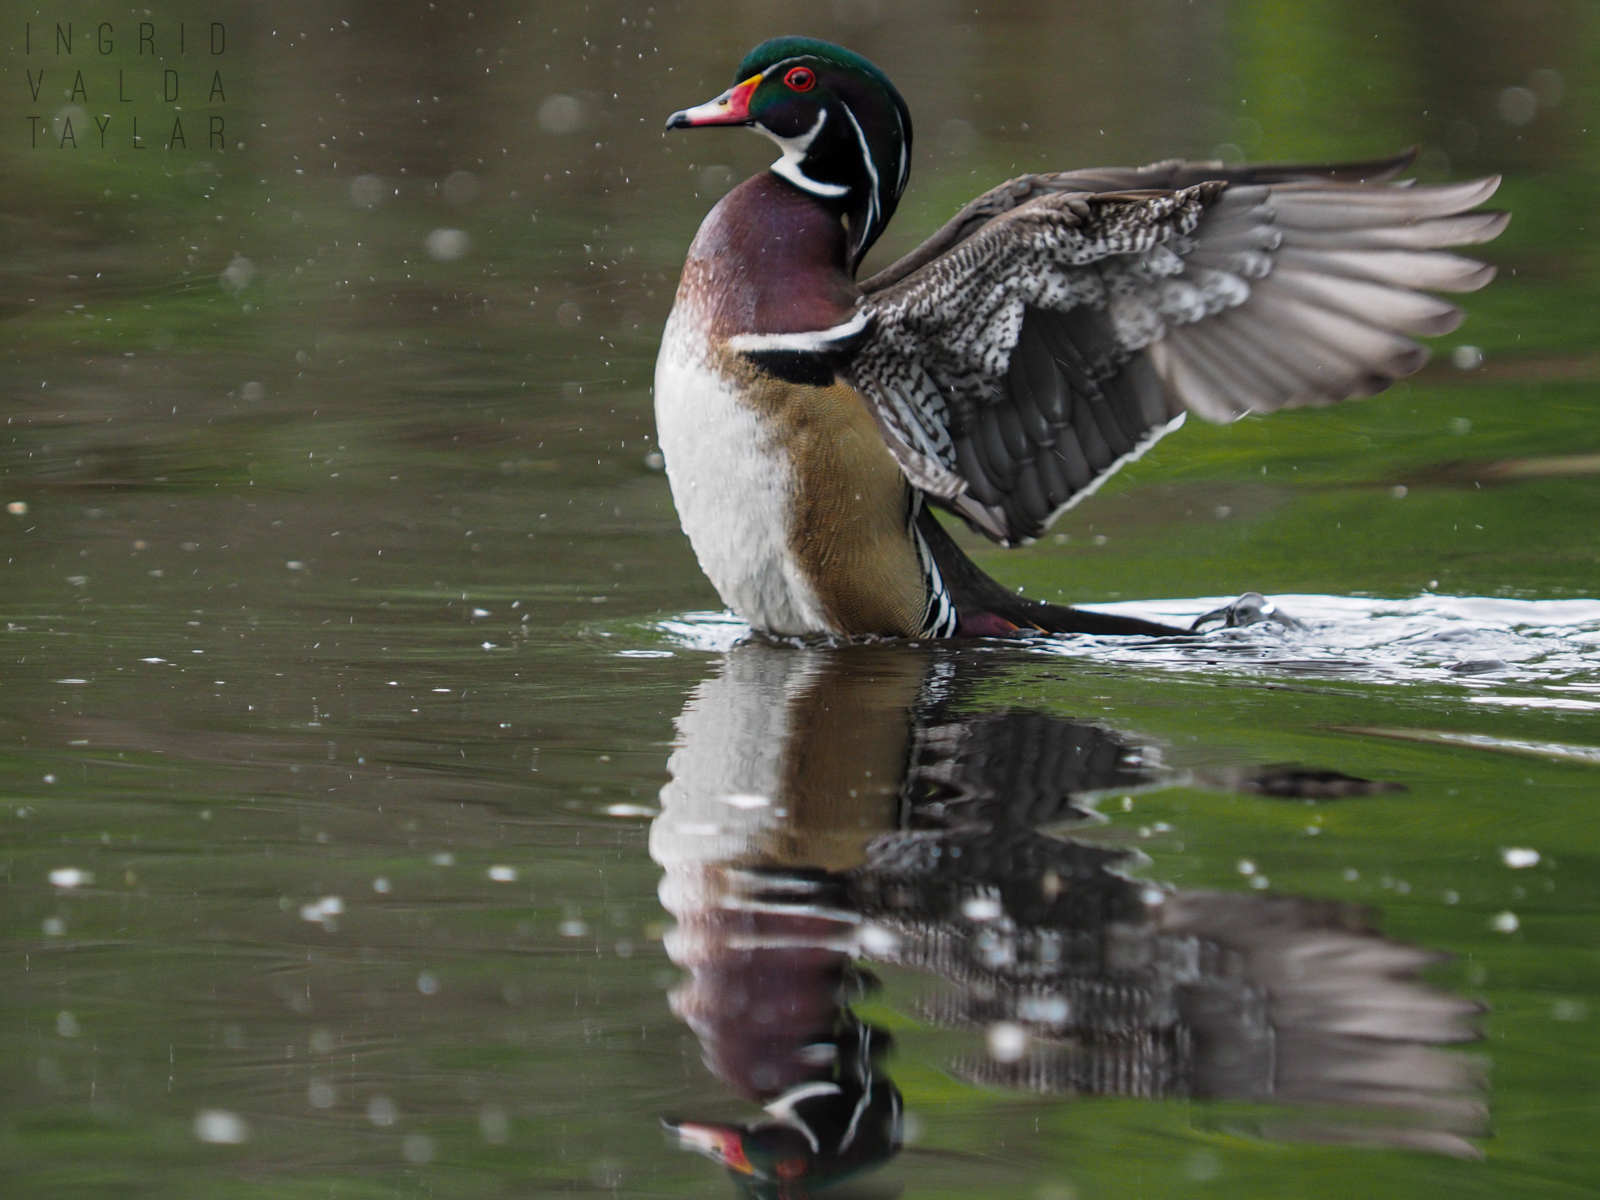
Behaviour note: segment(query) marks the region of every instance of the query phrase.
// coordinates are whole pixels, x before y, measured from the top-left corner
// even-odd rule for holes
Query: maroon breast
[[[826,329],[850,319],[860,293],[846,267],[847,240],[841,219],[818,200],[767,171],[737,186],[709,213],[690,248],[679,296],[698,303],[715,341],[742,333],[789,333]]]

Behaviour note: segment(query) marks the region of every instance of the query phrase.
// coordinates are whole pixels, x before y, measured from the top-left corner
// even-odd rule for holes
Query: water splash
[[[1600,708],[1600,599],[1544,600],[1426,595],[1404,600],[1288,593],[1270,598],[1278,610],[1296,619],[1297,629],[1273,621],[1164,639],[1072,635],[1030,639],[1020,644],[1035,653],[1189,673],[1331,679],[1390,684],[1442,684],[1470,694],[1471,702],[1514,707],[1590,710]],[[670,643],[691,651],[723,652],[752,634],[750,627],[728,613],[696,612],[659,622],[654,628]],[[1231,601],[1232,597],[1202,597],[1089,606],[1091,610],[1141,618],[1181,627]]]
[[[1271,597],[1278,610],[1297,619],[1298,629],[1270,622],[1212,632],[1200,637],[1163,639],[1054,638],[1030,643],[1034,648],[1061,655],[1189,671],[1331,678],[1390,684],[1445,684],[1477,693],[1476,702],[1533,707],[1600,707],[1571,693],[1600,692],[1600,600],[1543,600],[1425,595],[1405,600],[1293,594]],[[1096,606],[1097,610],[1181,625],[1229,601],[1225,596]]]

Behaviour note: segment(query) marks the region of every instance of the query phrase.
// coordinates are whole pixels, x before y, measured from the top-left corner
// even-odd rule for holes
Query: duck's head
[[[746,56],[735,72],[735,85],[710,102],[672,114],[666,125],[670,129],[733,125],[751,127],[777,143],[783,153],[771,170],[839,211],[849,224],[851,268],[855,268],[891,218],[908,179],[912,133],[909,109],[885,73],[867,60],[839,46],[816,39],[784,36],[761,43]]]
[[[787,1126],[769,1123],[758,1126],[670,1120],[663,1122],[668,1132],[676,1137],[680,1147],[700,1154],[725,1167],[740,1194],[753,1200],[785,1200],[792,1195],[804,1196],[816,1155],[810,1151],[801,1133]]]
[[[806,1133],[788,1124],[776,1121],[745,1125],[670,1120],[663,1123],[682,1149],[694,1151],[724,1166],[741,1200],[805,1200],[823,1189],[881,1165],[899,1149],[899,1143],[887,1144],[880,1138],[862,1137],[862,1148],[839,1147],[829,1144],[818,1150],[810,1145]],[[837,1132],[846,1132],[851,1111],[841,1112]]]

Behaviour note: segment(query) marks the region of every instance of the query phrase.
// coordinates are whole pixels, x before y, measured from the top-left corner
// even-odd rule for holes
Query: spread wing
[[[1510,218],[1501,212],[1468,212],[1493,194],[1498,178],[1428,187],[1367,181],[1405,165],[1405,159],[1340,168],[1223,168],[1215,164],[1164,163],[1150,168],[1022,177],[978,198],[924,246],[864,284],[860,312],[866,327],[843,371],[872,404],[889,447],[912,483],[1003,544],[1029,540],[1192,411],[1210,421],[1373,394],[1424,364],[1429,353],[1408,336],[1446,334],[1463,319],[1458,308],[1418,290],[1469,291],[1488,283],[1494,268],[1438,249],[1492,239]]]

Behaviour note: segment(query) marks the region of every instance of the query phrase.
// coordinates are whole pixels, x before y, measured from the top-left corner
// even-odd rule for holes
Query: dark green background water
[[[971,195],[1023,170],[1187,157],[1371,156],[1420,142],[1425,180],[1502,172],[1513,225],[1486,253],[1502,271],[1427,370],[1376,400],[1216,428],[1190,423],[1026,551],[973,551],[1004,582],[1083,603],[1282,591],[1402,599],[1426,594],[1566,600],[1596,596],[1600,557],[1599,359],[1596,355],[1600,9],[1591,3],[1132,0],[1128,3],[234,4],[0,6],[0,376],[7,424],[0,444],[1,772],[0,1193],[31,1196],[527,1196],[574,1192],[729,1195],[717,1169],[659,1137],[661,1113],[751,1115],[708,1072],[665,998],[676,982],[645,839],[680,709],[722,657],[660,621],[718,605],[678,530],[663,475],[651,470],[650,368],[684,248],[709,203],[771,155],[743,133],[660,134],[666,113],[717,93],[755,40],[800,31],[845,41],[882,64],[907,96],[919,128],[911,191],[875,262],[907,250]],[[1390,935],[1454,954],[1432,981],[1484,1001],[1491,1132],[1477,1161],[1250,1136],[1246,1114],[1199,1102],[1040,1098],[957,1083],[946,1063],[982,1040],[922,1024],[911,1001],[930,981],[890,972],[870,1014],[898,1032],[894,1073],[920,1134],[876,1180],[909,1196],[1573,1196],[1597,1194],[1600,848],[1596,759],[1547,745],[1600,746],[1595,614],[1566,627],[1559,654],[1501,629],[1509,670],[1470,677],[1389,646],[1372,669],[1295,668],[1350,630],[1266,657],[997,650],[982,704],[1028,706],[1136,732],[1184,767],[1292,761],[1405,784],[1409,790],[1320,807],[1178,785],[1143,797],[1103,829],[1151,855],[1143,876],[1182,887],[1243,889],[1246,859],[1280,892],[1377,905]],[[196,1139],[199,1111],[235,1113],[249,1137],[235,1146]],[[1477,746],[1370,736],[1352,728],[1484,735]],[[1538,868],[1508,870],[1502,849],[1538,848]],[[53,53],[54,23],[72,20],[74,54]],[[154,23],[159,56],[138,54],[138,21]],[[1482,348],[1481,367],[1449,365],[1463,345]],[[73,888],[49,882],[62,867],[93,874]],[[212,21],[227,27],[221,56],[203,41]]]

